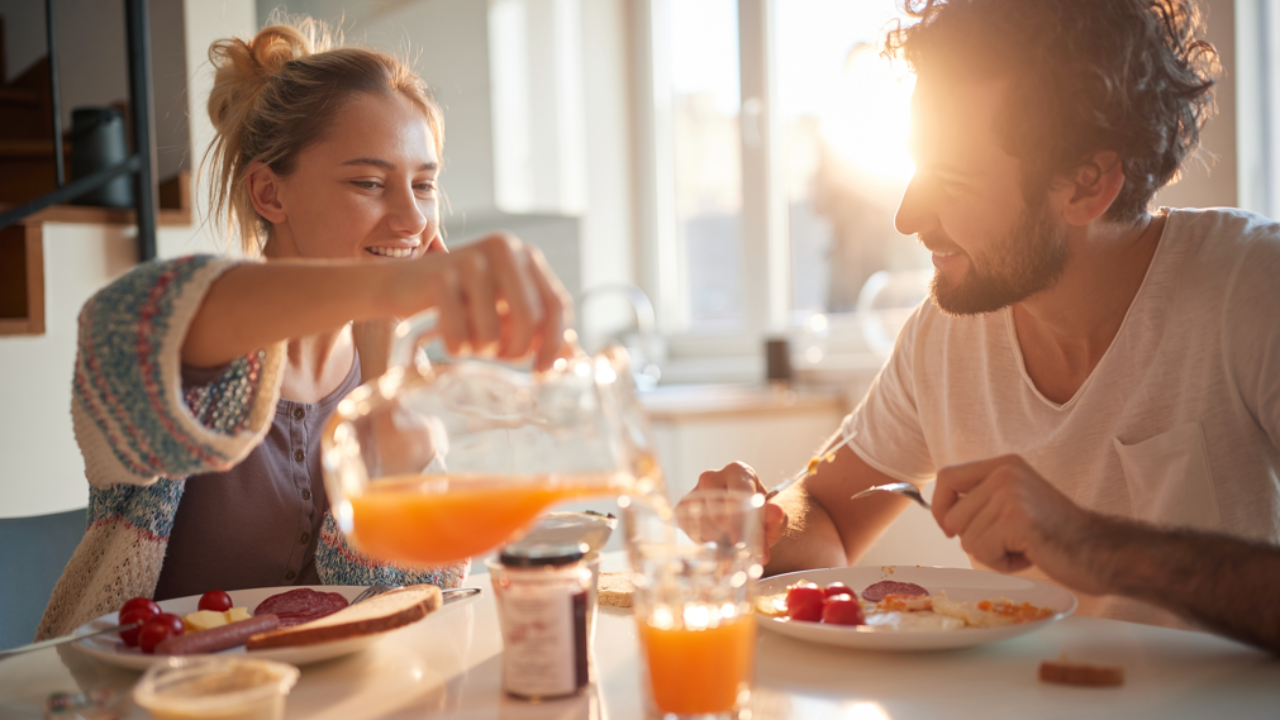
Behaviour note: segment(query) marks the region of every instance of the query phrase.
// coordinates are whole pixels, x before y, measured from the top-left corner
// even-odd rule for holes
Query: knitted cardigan
[[[208,385],[183,389],[179,353],[188,328],[213,281],[239,261],[209,256],[193,256],[141,265],[94,295],[80,312],[71,410],[75,437],[83,455],[90,489],[86,534],[57,583],[37,631],[37,640],[67,634],[79,625],[119,609],[128,598],[154,594],[186,476],[230,470],[257,446],[271,426],[283,374],[283,343],[234,360]],[[446,587],[458,586],[466,578],[469,562],[432,570],[410,570],[364,557],[350,546],[327,511],[315,556],[317,573],[325,585],[349,585],[430,583]]]

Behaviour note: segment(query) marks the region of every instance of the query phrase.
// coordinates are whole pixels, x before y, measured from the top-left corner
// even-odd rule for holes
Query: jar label
[[[513,584],[504,589],[499,600],[502,604],[501,620],[504,637],[503,686],[508,693],[529,697],[539,697],[571,694],[579,688],[577,660],[578,642],[572,589],[552,586],[524,586]]]

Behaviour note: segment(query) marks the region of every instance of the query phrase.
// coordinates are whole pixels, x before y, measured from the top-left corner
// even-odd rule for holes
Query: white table
[[[1280,659],[1211,635],[1075,616],[1031,634],[989,646],[945,653],[885,654],[810,645],[761,630],[757,648],[757,718],[811,720],[1063,718],[1192,719],[1237,720],[1280,717]],[[476,599],[446,608],[420,623],[390,635],[363,653],[305,668],[289,700],[288,719],[347,720],[438,717],[495,720],[629,720],[641,717],[637,639],[628,613],[602,607],[595,644],[597,683],[583,696],[535,705],[505,697],[500,690],[501,641],[491,592]],[[49,650],[0,662],[0,719],[37,718],[49,692],[88,686],[128,688],[139,675],[90,660],[72,649],[60,655]],[[1074,659],[1124,665],[1127,684],[1111,690],[1042,685],[1036,678],[1038,663],[1066,652]],[[146,719],[145,711],[130,707],[124,718]],[[489,577],[480,575],[475,583],[487,587]]]

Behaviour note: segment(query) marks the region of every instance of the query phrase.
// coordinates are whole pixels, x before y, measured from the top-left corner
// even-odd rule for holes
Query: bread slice
[[[442,592],[435,585],[415,585],[379,595],[314,621],[252,636],[245,644],[248,650],[311,645],[389,631],[417,621],[442,606]]]
[[[597,603],[602,606],[623,607],[630,607],[635,589],[629,578],[631,573],[623,572],[606,572],[600,574],[597,596]]]
[[[1119,666],[1105,666],[1074,662],[1064,656],[1055,661],[1042,661],[1039,670],[1039,679],[1044,682],[1083,686],[1105,687],[1123,685],[1125,681],[1124,668]]]

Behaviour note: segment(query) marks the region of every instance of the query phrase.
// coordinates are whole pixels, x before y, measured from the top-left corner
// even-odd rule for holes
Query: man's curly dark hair
[[[1182,162],[1197,149],[1201,129],[1214,110],[1212,91],[1219,66],[1215,48],[1197,37],[1203,25],[1193,0],[903,0],[904,10],[915,22],[900,24],[886,35],[885,55],[904,59],[919,77],[949,83],[1004,79],[1010,82],[998,129],[1005,151],[1022,161],[1024,194],[1029,199],[1043,193],[1053,179],[1087,165],[1095,152],[1110,150],[1119,154],[1126,182],[1105,216],[1112,221],[1130,222],[1142,217],[1156,191],[1174,179]]]

